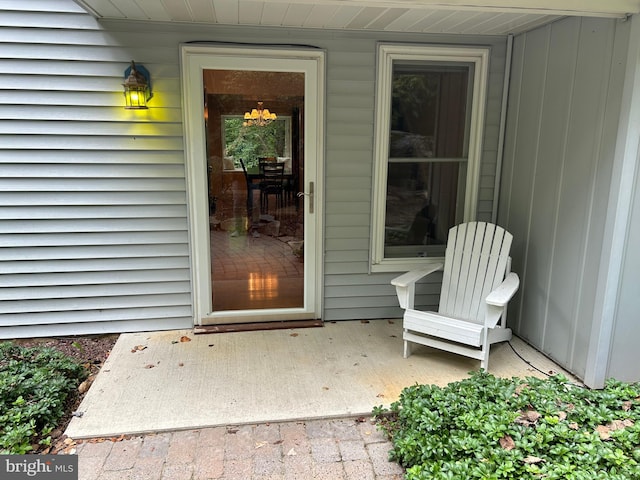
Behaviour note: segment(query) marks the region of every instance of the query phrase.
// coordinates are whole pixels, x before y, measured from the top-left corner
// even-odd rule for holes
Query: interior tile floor
[[[253,233],[211,229],[211,240],[213,291],[213,311],[303,307],[304,279],[304,261],[294,253],[295,245],[289,244],[296,239],[290,236],[274,236],[263,233]]]

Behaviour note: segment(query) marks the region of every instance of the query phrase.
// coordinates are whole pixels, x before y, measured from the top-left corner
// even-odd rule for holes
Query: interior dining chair
[[[261,175],[264,174],[264,165],[276,163],[276,157],[260,157],[259,156],[258,161],[259,172]]]
[[[268,213],[269,201],[269,196],[274,196],[276,208],[284,207],[284,163],[278,162],[264,162],[261,167],[262,171],[262,179],[260,183],[261,199],[261,210]]]

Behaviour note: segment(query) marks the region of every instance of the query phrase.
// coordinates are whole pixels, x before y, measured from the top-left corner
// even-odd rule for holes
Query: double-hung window
[[[371,271],[405,271],[443,257],[449,228],[461,222],[475,220],[478,190],[489,52],[488,48],[380,44],[378,50],[375,151],[371,262]]]

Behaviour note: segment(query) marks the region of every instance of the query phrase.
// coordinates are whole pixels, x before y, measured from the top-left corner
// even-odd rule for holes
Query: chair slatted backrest
[[[271,163],[263,165],[263,176],[268,179],[272,179],[278,181],[279,181],[283,178],[284,170],[284,163],[277,162],[279,163]]]
[[[265,163],[263,166],[263,178],[261,182],[261,186],[270,190],[274,191],[278,191],[283,188],[284,174],[284,163],[276,162],[278,163]]]
[[[258,160],[259,173],[262,174],[260,175],[264,174],[264,167],[275,163],[277,158],[273,157],[260,157]]]
[[[485,297],[504,280],[508,264],[512,235],[499,226],[482,222],[471,222],[450,228],[445,255],[445,261],[439,311],[441,314],[478,323],[483,323],[485,314]]]

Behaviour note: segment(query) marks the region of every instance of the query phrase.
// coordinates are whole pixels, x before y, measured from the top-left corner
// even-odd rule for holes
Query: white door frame
[[[321,318],[323,265],[323,187],[325,60],[324,51],[315,49],[291,49],[226,46],[189,45],[181,45],[181,68],[183,104],[184,140],[189,222],[193,311],[195,326],[224,318],[228,323],[272,320],[317,319]],[[209,69],[250,70],[293,72],[305,72],[304,147],[305,175],[304,192],[308,193],[313,182],[313,195],[304,195],[305,220],[304,253],[304,273],[305,279],[304,304],[302,308],[229,311],[225,312],[212,312],[211,256],[209,238],[209,212],[207,178],[205,174],[207,165],[206,134],[204,127],[203,71]]]

